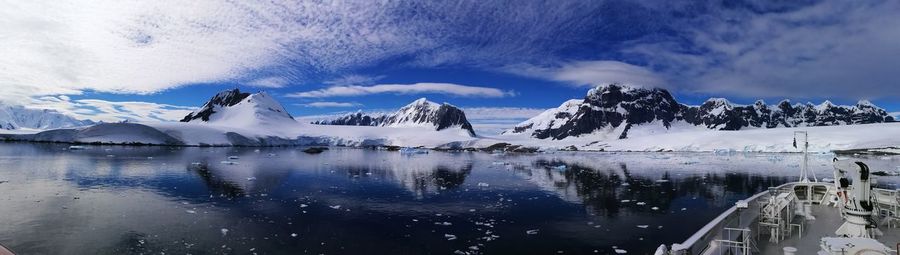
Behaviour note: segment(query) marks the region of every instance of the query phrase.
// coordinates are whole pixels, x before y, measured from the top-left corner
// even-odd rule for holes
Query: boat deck
[[[799,233],[794,229],[794,233],[778,243],[770,243],[768,235],[761,235],[756,241],[757,246],[761,254],[783,254],[783,247],[792,247],[797,248],[797,254],[816,254],[820,249],[820,239],[824,237],[834,237],[834,233],[843,222],[843,220],[838,209],[827,205],[816,204],[812,206],[812,213],[816,218],[815,220],[807,221],[803,224],[803,230]],[[883,244],[893,249],[900,243],[900,228],[895,224],[893,228],[883,225],[878,228],[885,234],[877,239]]]

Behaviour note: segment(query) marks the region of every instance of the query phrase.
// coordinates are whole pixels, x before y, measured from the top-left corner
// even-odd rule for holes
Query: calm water
[[[613,253],[613,247],[628,250],[629,254],[649,254],[660,244],[682,241],[737,200],[795,178],[798,155],[758,154],[562,153],[526,155],[494,155],[482,153],[432,153],[424,155],[402,155],[396,152],[336,148],[318,155],[308,155],[295,148],[268,149],[238,148],[175,148],[96,146],[69,152],[64,145],[0,144],[0,242],[22,254],[449,254],[557,254]],[[814,156],[812,166],[820,178],[830,174],[829,155]],[[866,158],[876,169],[893,168],[900,164],[899,158]],[[882,177],[880,185],[895,188],[900,179]],[[237,156],[236,165],[222,164],[230,156]]]

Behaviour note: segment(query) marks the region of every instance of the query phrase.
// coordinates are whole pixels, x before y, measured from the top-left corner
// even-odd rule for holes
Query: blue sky
[[[0,45],[0,71],[0,99],[5,103],[51,108],[85,117],[103,118],[170,119],[199,104],[220,90],[238,87],[247,91],[268,90],[295,116],[319,115],[345,111],[394,109],[420,97],[465,107],[506,109],[489,113],[522,117],[539,109],[555,107],[567,99],[582,97],[591,86],[613,82],[668,89],[683,103],[698,104],[710,97],[724,97],[738,103],[750,103],[761,98],[772,104],[786,98],[799,102],[831,100],[842,105],[866,98],[891,111],[900,111],[900,72],[895,71],[900,62],[900,3],[893,1],[554,1],[402,1],[398,2],[354,1],[335,3],[288,2],[246,3],[157,1],[153,3],[122,1],[113,4],[78,1],[30,2],[13,3],[0,13]]]

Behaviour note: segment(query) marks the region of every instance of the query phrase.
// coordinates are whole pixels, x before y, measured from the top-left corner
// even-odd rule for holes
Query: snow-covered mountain
[[[384,114],[364,113],[360,111],[359,112],[348,114],[334,118],[325,120],[319,120],[311,122],[312,124],[325,125],[335,125],[358,126],[381,126],[385,119],[387,118],[388,114]]]
[[[768,105],[761,100],[751,105],[738,105],[721,98],[712,98],[698,106],[690,106],[678,103],[666,89],[654,88],[639,88],[618,84],[608,84],[591,89],[583,100],[569,100],[559,107],[545,112],[518,125],[503,134],[528,134],[532,137],[540,139],[552,138],[556,140],[601,132],[620,139],[629,138],[629,130],[636,127],[646,128],[655,125],[662,127],[665,131],[669,131],[675,127],[702,128],[718,130],[739,130],[749,128],[767,128],[847,125],[893,122],[894,118],[886,111],[865,100],[851,106],[835,105],[828,101],[818,105],[808,104],[793,104],[785,100],[776,105]]]
[[[94,124],[94,122],[89,120],[80,120],[53,110],[45,109],[36,109],[26,108],[22,106],[0,106],[0,129],[13,130],[22,128],[33,129],[48,129],[63,128],[85,126]]]
[[[220,92],[214,96],[199,109],[189,114],[182,119],[181,122],[188,122],[211,123],[244,127],[257,126],[264,124],[295,123],[293,117],[286,111],[282,105],[265,92],[252,93],[244,93],[237,89],[233,89]]]
[[[313,122],[313,124],[326,125],[376,126],[387,127],[432,127],[438,131],[451,128],[460,128],[467,131],[471,137],[475,137],[475,133],[472,126],[466,118],[464,111],[448,103],[440,104],[428,101],[426,98],[420,98],[390,114],[377,115],[373,116],[367,115],[360,112],[343,116],[330,120],[324,120]]]

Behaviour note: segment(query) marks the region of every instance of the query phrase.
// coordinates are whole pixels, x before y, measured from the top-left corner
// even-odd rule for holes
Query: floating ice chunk
[[[567,168],[567,166],[565,165],[557,165],[559,166],[554,166],[553,169],[558,170],[566,170]]]
[[[688,209],[684,208],[681,208],[681,211],[685,211]]]
[[[341,208],[341,205],[332,205],[334,206],[329,206],[330,208],[335,209],[337,210]]]
[[[186,210],[187,213],[192,214],[196,214],[196,211],[192,210]]]
[[[649,227],[649,225],[637,225],[636,227],[640,228],[645,229]]]
[[[256,180],[256,177],[250,177],[246,178],[249,182],[250,181]]]
[[[626,254],[627,252],[627,250],[621,249],[614,249],[615,253],[618,254]]]
[[[644,202],[637,202],[636,205],[646,205],[646,203]]]
[[[488,183],[480,182],[477,185],[477,186],[482,187],[489,187],[490,185]]]
[[[300,204],[300,208],[304,208],[309,206],[306,204]]]
[[[436,222],[433,224],[438,225],[446,226],[450,226],[453,224],[450,222],[446,222],[446,221],[444,222]]]
[[[223,237],[226,236],[229,230],[226,228],[222,228],[220,231]]]
[[[229,161],[225,160],[227,161],[223,161],[219,162],[222,164],[229,165],[234,165],[238,164],[237,162],[233,161]]]
[[[632,201],[630,200],[626,200],[628,199],[624,200],[621,200],[621,203],[628,203]]]
[[[199,162],[192,162],[191,165],[196,165],[194,166],[201,165],[201,163]]]
[[[666,183],[670,181],[671,180],[663,179],[659,179],[661,180],[656,180],[657,183]]]
[[[449,241],[455,240],[458,238],[454,235],[450,234],[445,234],[444,237]]]
[[[651,207],[651,210],[659,210],[659,208],[654,206],[655,207]]]
[[[538,234],[539,230],[540,229],[534,229],[530,230],[526,230],[526,234],[529,235],[534,235]]]
[[[299,235],[295,233],[293,233],[292,232],[291,237],[296,237]]]
[[[621,186],[630,186],[630,184],[626,182],[624,184],[623,182]]]

